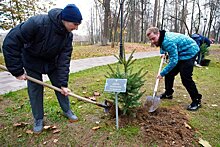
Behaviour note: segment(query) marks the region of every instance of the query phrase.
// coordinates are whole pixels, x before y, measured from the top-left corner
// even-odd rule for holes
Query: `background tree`
[[[145,43],[147,42],[145,33],[147,28],[151,26],[155,26],[170,31],[182,33],[188,35],[195,33],[203,34],[207,37],[214,39],[216,43],[220,41],[219,29],[220,15],[220,0],[146,0],[123,0],[124,7],[123,12],[123,41],[128,42],[140,42]],[[91,44],[95,43],[99,43],[102,45],[106,45],[110,41],[113,48],[116,44],[118,46],[120,29],[120,0],[94,0],[94,3],[91,7],[91,15],[87,25]],[[4,0],[0,2],[0,13],[1,17],[0,22],[1,28],[8,29],[25,20],[29,17],[43,12],[47,12],[49,8],[53,3],[49,0],[45,1],[41,0]]]
[[[0,25],[2,29],[9,29],[22,22],[26,20],[31,16],[45,12],[46,13],[50,8],[53,4],[52,0],[45,0],[47,1],[39,0],[4,0],[0,2]]]

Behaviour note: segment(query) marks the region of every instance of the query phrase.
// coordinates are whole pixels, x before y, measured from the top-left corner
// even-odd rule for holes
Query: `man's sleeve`
[[[30,18],[29,20],[25,22],[20,24],[11,30],[7,35],[4,40],[2,48],[6,65],[6,66],[11,74],[16,77],[22,75],[24,72],[23,68],[23,64],[21,55],[22,51],[21,50],[24,46],[24,44],[30,42],[34,35],[35,26],[35,22],[34,24]]]
[[[207,47],[210,47],[211,41],[206,37],[204,37],[204,42],[206,43]]]

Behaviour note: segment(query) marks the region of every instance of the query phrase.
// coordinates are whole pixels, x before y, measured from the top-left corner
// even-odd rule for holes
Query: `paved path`
[[[113,56],[104,56],[104,57],[86,58],[85,59],[73,60],[71,61],[70,72],[72,73],[76,72],[90,68],[98,66],[100,66],[115,63],[117,62],[117,59]],[[18,80],[14,77],[8,72],[0,72],[0,95],[3,94],[7,93],[11,91],[16,91],[27,87],[27,82]],[[138,59],[150,57],[157,56],[159,55],[159,51],[152,51],[150,52],[142,52],[134,53],[134,59]],[[48,78],[45,74],[44,76],[44,81],[47,81],[48,79]],[[128,56],[130,55],[126,55],[126,57]]]

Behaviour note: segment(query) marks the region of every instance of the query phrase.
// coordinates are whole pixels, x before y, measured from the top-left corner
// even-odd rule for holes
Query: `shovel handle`
[[[154,96],[155,96],[157,91],[160,79],[159,80],[157,77],[156,82],[154,89]],[[158,71],[158,75],[159,75],[162,69],[163,64],[164,60],[164,57],[161,58],[160,66]]]
[[[34,82],[38,84],[49,88],[57,91],[62,92],[62,89],[52,85],[46,83],[36,79],[27,75],[24,76],[30,81]],[[74,97],[78,98],[77,99],[85,101],[99,106],[106,108],[107,106],[103,104],[98,103],[94,101],[88,99],[84,97],[82,97],[73,93],[70,92],[68,95]],[[8,71],[6,67],[2,65],[0,65],[0,69],[5,70],[3,71]]]

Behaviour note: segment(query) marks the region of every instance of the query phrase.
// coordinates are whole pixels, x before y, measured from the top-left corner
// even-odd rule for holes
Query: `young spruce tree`
[[[145,92],[146,91],[140,91],[141,87],[143,86],[145,81],[143,77],[147,74],[147,70],[146,72],[143,72],[143,68],[142,68],[136,72],[133,72],[133,68],[132,66],[136,59],[132,60],[133,59],[133,55],[135,51],[135,49],[128,58],[127,61],[124,53],[124,58],[121,58],[115,55],[115,56],[118,60],[119,61],[117,62],[122,64],[118,64],[115,70],[109,65],[107,66],[109,67],[111,72],[107,72],[106,78],[125,79],[127,79],[127,83],[126,92],[124,93],[119,93],[118,95],[118,99],[120,110],[122,110],[123,114],[124,115],[128,115],[132,114],[132,110],[137,107],[140,106],[140,102],[139,100]],[[110,99],[115,100],[115,98],[113,95]],[[123,66],[123,70],[119,68],[122,66]]]

